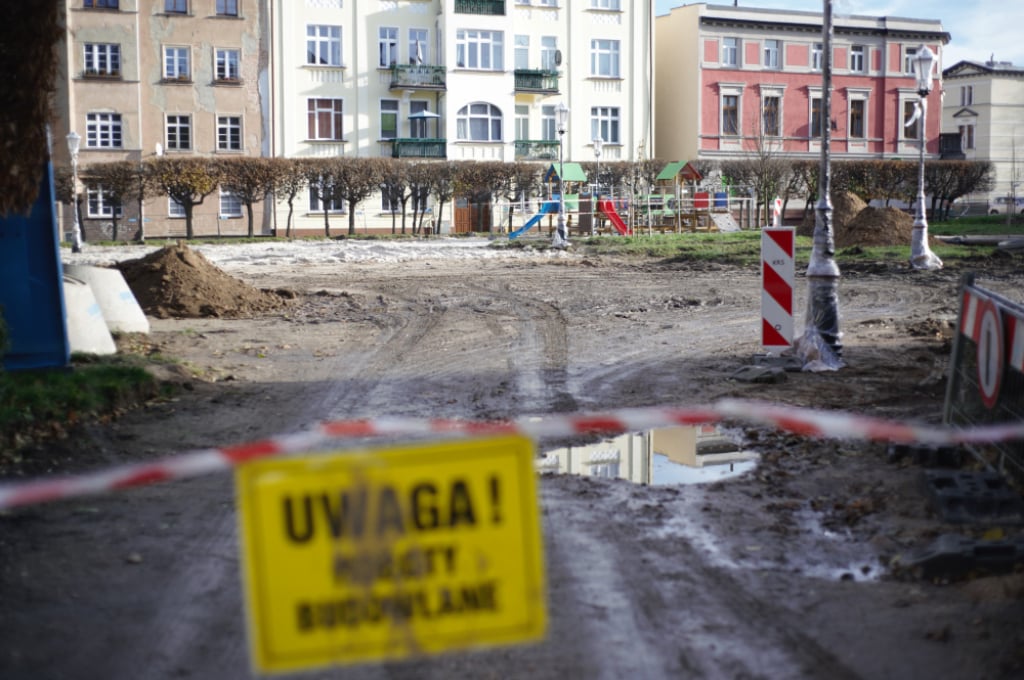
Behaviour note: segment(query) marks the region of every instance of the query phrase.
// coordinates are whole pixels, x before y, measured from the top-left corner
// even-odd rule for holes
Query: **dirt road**
[[[154,319],[149,341],[206,379],[181,378],[189,387],[176,400],[157,403],[38,451],[25,470],[71,472],[296,431],[322,420],[387,415],[492,419],[648,405],[701,405],[732,396],[939,423],[959,271],[913,272],[900,262],[845,269],[840,292],[845,368],[835,373],[790,373],[783,384],[750,384],[729,379],[758,352],[759,279],[756,269],[591,257],[578,251],[561,256],[512,254],[487,260],[435,260],[427,256],[400,263],[312,263],[286,257],[215,261],[227,273],[260,288],[290,288],[301,295],[279,311],[251,319]],[[942,585],[891,578],[886,565],[943,533],[972,530],[941,524],[922,493],[920,467],[888,461],[884,445],[808,440],[738,424],[735,431],[764,456],[756,472],[734,481],[683,487],[636,486],[616,480],[544,476],[540,485],[548,584],[549,632],[541,644],[309,673],[301,677],[360,678],[982,678],[1014,677],[1023,667],[1024,580],[1013,575]],[[0,513],[0,678],[250,678],[232,480],[224,474]],[[1020,264],[980,260],[982,282],[1004,292],[1024,289]],[[804,309],[801,280],[796,309]]]

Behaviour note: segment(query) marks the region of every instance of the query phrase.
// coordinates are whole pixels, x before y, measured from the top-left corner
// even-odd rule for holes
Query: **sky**
[[[942,68],[948,68],[963,60],[983,62],[994,56],[996,61],[1009,61],[1024,69],[1024,43],[1020,30],[1024,23],[1024,4],[1018,0],[978,0],[971,2],[960,0],[929,0],[914,2],[910,0],[834,0],[833,11],[836,20],[841,21],[841,14],[897,17],[940,20],[945,31],[951,34],[951,42],[945,46]],[[737,0],[740,7],[779,9],[822,12],[824,0]],[[695,3],[676,0],[655,0],[656,14],[665,14],[673,7]],[[732,0],[715,0],[707,4],[732,5]]]

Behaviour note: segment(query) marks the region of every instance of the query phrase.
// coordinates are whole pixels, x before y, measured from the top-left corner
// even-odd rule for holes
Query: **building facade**
[[[923,132],[919,121],[907,126],[918,99],[911,59],[923,43],[936,53],[941,74],[942,47],[951,39],[938,20],[851,16],[834,18],[832,53],[832,107],[827,120],[822,111],[822,13],[698,4],[675,8],[656,19],[656,75],[659,88],[656,109],[657,157],[684,160],[737,158],[761,152],[779,153],[794,158],[820,156],[821,125],[831,125],[832,152],[839,158],[917,158],[920,136],[924,134],[927,154],[937,154],[941,116],[930,115]],[[942,89],[938,81],[932,96]]]
[[[943,130],[948,133],[957,133],[960,142],[959,149],[967,160],[991,160],[995,171],[995,183],[987,199],[1020,197],[1024,172],[1024,68],[1015,66],[1011,63],[990,60],[985,62],[961,61],[944,71],[945,96],[942,109]]]
[[[54,155],[57,164],[69,164],[69,151],[63,140],[71,130],[81,135],[78,163],[82,177],[80,221],[88,241],[111,237],[114,207],[104,186],[88,181],[88,165],[110,161],[141,162],[159,155],[258,156],[267,154],[265,143],[269,136],[262,107],[260,79],[266,77],[267,63],[262,4],[259,0],[65,0],[64,11],[66,26],[58,91],[55,98]],[[149,237],[183,236],[185,230],[182,207],[164,196],[147,200],[140,211],[136,205],[123,205],[118,218],[121,238],[134,238],[142,226]],[[195,209],[196,233],[246,233],[247,227],[239,200],[217,191]],[[72,223],[71,211],[64,211],[61,228],[68,233]],[[263,219],[258,231],[269,232],[269,219]]]
[[[272,72],[270,77],[271,155],[293,158],[342,156],[400,158],[421,161],[532,161],[549,164],[558,158],[557,105],[569,106],[563,151],[565,161],[594,160],[593,137],[603,138],[602,160],[631,160],[653,149],[653,4],[648,0],[582,0],[573,3],[543,0],[272,0],[270,18]],[[366,200],[356,221],[358,231],[391,231],[391,207],[381,195]],[[323,232],[323,208],[313,195],[299,197],[294,224],[298,233]],[[347,222],[342,205],[327,207],[338,215],[338,227]],[[287,209],[280,205],[275,223],[284,226]]]

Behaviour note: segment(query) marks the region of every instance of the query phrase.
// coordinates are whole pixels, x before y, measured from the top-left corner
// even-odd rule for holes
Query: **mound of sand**
[[[838,234],[840,230],[845,229],[848,223],[859,215],[868,205],[855,194],[849,192],[835,193],[832,198],[833,208],[832,218],[834,233]],[[813,208],[799,226],[797,230],[798,235],[812,237],[816,218]]]
[[[215,317],[238,318],[249,317],[280,308],[296,297],[294,292],[286,290],[269,291],[256,288],[232,277],[216,267],[200,253],[182,243],[165,247],[143,258],[121,262],[118,267],[144,312],[158,318],[182,318]]]
[[[834,233],[836,248],[844,248],[854,246],[889,246],[910,245],[914,220],[910,215],[896,208],[880,208],[866,207],[841,227],[837,226]]]

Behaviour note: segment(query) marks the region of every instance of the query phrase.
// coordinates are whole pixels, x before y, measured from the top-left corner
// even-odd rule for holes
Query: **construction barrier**
[[[795,250],[795,229],[791,227],[776,227],[765,227],[762,231],[761,246],[762,264],[761,329],[762,345],[768,352],[779,353],[792,347],[794,338],[793,297],[795,270],[794,256]]]
[[[953,346],[943,421],[951,427],[971,427],[1024,422],[1024,307],[977,285],[973,274],[966,274],[961,283],[961,306]],[[1020,479],[1024,479],[1024,441],[987,442],[969,447],[977,457],[989,464]]]
[[[511,421],[491,422],[391,417],[365,420],[325,422],[302,432],[224,448],[200,449],[153,462],[130,465],[71,477],[49,478],[0,486],[0,510],[224,471],[250,461],[311,450],[333,440],[369,437],[459,437],[521,434],[535,439],[593,435],[609,435],[681,425],[696,425],[729,419],[756,423],[804,436],[923,445],[989,445],[1016,441],[1018,449],[1024,441],[1024,421],[965,428],[943,428],[930,424],[906,424],[841,412],[822,411],[741,400],[723,400],[710,407],[621,409],[602,413],[553,415],[542,418],[524,417]]]

